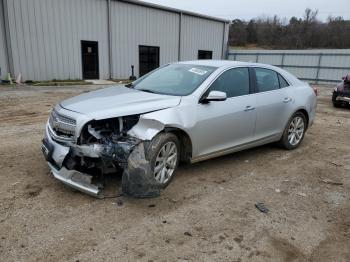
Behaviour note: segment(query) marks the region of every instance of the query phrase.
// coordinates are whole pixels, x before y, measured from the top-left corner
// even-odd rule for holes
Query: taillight
[[[318,96],[318,89],[316,87],[312,87],[313,90],[316,96]]]

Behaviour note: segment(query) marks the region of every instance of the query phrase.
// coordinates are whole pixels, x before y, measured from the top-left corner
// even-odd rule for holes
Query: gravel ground
[[[350,261],[350,167],[349,163],[350,153],[349,133],[350,127],[350,109],[334,109],[330,100],[331,88],[323,86],[320,90],[317,118],[313,126],[309,130],[301,147],[294,151],[286,151],[270,145],[191,165],[182,165],[171,185],[157,199],[133,199],[124,197],[99,200],[72,190],[53,179],[43,158],[40,148],[45,124],[49,111],[55,103],[65,98],[100,87],[94,86],[70,87],[44,87],[36,88],[23,86],[14,88],[0,87],[0,261],[223,261]],[[270,210],[268,214],[261,213],[253,206],[258,202],[263,202]],[[120,178],[116,178],[116,184],[120,184]]]

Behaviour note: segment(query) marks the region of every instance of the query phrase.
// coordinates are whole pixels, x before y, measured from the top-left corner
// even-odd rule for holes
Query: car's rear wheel
[[[161,133],[154,138],[151,142],[148,152],[148,158],[151,163],[151,168],[155,181],[163,188],[167,187],[174,176],[176,170],[179,162],[180,156],[180,151],[179,140],[174,134],[170,133]]]
[[[286,127],[282,137],[279,143],[283,147],[289,150],[297,148],[301,143],[304,137],[307,125],[306,119],[305,115],[301,112],[296,112],[291,118]]]

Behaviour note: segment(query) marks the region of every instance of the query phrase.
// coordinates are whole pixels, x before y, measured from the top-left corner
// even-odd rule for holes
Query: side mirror
[[[345,80],[346,77],[344,77],[346,76],[342,77],[342,80]]]
[[[200,100],[201,103],[207,103],[211,101],[225,101],[227,98],[227,96],[225,92],[217,91],[210,91],[208,95]]]

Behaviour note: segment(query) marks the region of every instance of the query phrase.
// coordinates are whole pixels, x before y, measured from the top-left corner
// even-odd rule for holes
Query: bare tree
[[[255,44],[262,47],[283,49],[285,48],[292,49],[315,48],[350,48],[350,21],[346,21],[341,17],[329,17],[327,22],[323,23],[317,19],[318,11],[306,8],[303,18],[292,17],[289,21],[280,18],[276,15],[273,17],[259,17],[248,22],[240,20],[233,20],[230,30],[230,44],[243,46],[247,44]]]

